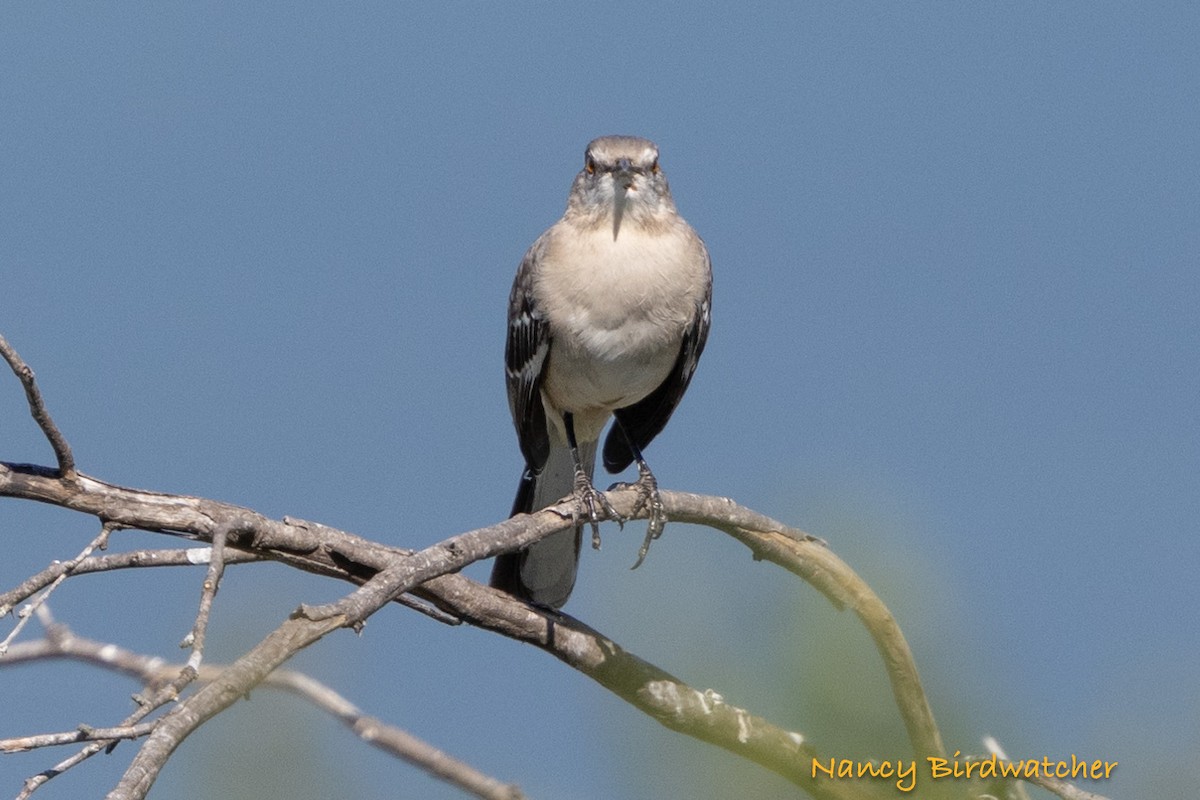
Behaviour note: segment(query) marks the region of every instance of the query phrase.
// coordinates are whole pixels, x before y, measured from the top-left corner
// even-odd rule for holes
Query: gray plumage
[[[710,318],[711,266],[703,241],[677,212],[653,142],[636,137],[612,136],[595,139],[587,148],[584,168],[574,180],[564,216],[533,243],[518,268],[509,302],[506,374],[510,408],[526,467],[512,513],[532,512],[574,494],[584,518],[595,526],[595,506],[608,503],[591,485],[599,437],[612,415],[617,418],[604,444],[604,464],[611,473],[621,471],[636,461],[651,520],[646,547],[665,522],[654,479],[640,452],[663,429],[687,388],[707,338]],[[582,530],[575,528],[542,541],[525,550],[496,558],[491,584],[523,598],[546,606],[561,607],[574,584]],[[569,444],[572,431],[578,449],[573,455]]]

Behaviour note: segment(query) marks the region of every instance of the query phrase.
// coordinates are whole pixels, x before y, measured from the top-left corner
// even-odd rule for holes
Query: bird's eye
[[[657,159],[655,159],[651,166],[651,172],[654,174],[659,174],[661,170]]]
[[[585,168],[586,172],[590,175],[595,173],[596,165],[594,160],[589,154],[585,159]]]

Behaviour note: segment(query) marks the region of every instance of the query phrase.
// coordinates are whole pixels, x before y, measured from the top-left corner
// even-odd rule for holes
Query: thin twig
[[[213,530],[211,551],[196,618],[191,630],[180,645],[185,648],[189,647],[193,650],[186,665],[194,671],[198,670],[202,662],[207,629],[213,603],[224,573],[226,543],[231,530],[241,525],[243,521],[231,519],[219,523]]]
[[[156,681],[149,698],[139,694],[134,695],[138,708],[114,728],[118,730],[141,729],[138,725],[142,720],[162,706],[177,699],[182,691],[196,676],[196,669],[185,665],[176,671],[169,681]],[[87,736],[88,744],[71,756],[52,767],[27,779],[16,800],[24,800],[46,782],[102,751],[110,752],[120,739],[127,737],[104,738],[100,736]],[[73,636],[66,627],[53,622],[44,604],[38,610],[41,621],[47,631],[47,642],[54,647],[61,647],[59,640],[68,640]],[[12,651],[27,652],[20,645],[16,645]],[[17,657],[11,661],[6,657],[1,663],[16,663]],[[149,730],[153,728],[156,723],[149,723]]]
[[[524,796],[517,787],[497,780],[420,740],[403,730],[366,715],[334,690],[305,674],[289,670],[277,670],[266,677],[261,686],[291,692],[333,716],[364,741],[394,755],[483,800],[521,800]],[[5,660],[6,664],[28,663],[51,659],[69,659],[91,664],[135,678],[146,684],[155,684],[176,677],[183,665],[165,663],[161,658],[135,653],[109,643],[94,641],[77,635],[59,623],[48,630],[46,638],[14,646]],[[18,745],[43,746],[81,741],[77,733],[53,734],[58,740],[33,737],[0,741],[0,752],[8,745],[15,751]],[[227,667],[209,664],[200,668],[197,680],[206,683],[216,679]],[[84,729],[94,738],[118,738],[102,735],[122,729]],[[126,729],[144,736],[155,722]]]
[[[435,777],[457,786],[475,796],[489,800],[521,800],[525,797],[516,785],[505,784],[483,773],[401,729],[364,714],[354,705],[327,686],[304,674],[288,670],[279,670],[268,676],[263,685],[288,690],[302,697],[338,719],[361,739],[422,769]]]
[[[200,688],[161,718],[153,733],[144,741],[117,786],[105,796],[110,800],[133,800],[145,797],[173,752],[196,728],[240,699],[251,689],[259,685],[269,673],[297,652],[341,626],[344,620],[337,618],[316,621],[298,618],[287,620],[257,645],[237,660],[212,682]]]
[[[997,791],[1003,792],[1003,800],[1030,800],[1024,784],[1018,781],[1006,781]],[[984,736],[983,743],[985,750],[990,754],[994,754],[997,758],[1006,761],[1010,759],[996,738],[991,736]]]
[[[120,739],[133,739],[145,736],[152,730],[154,723],[143,723],[135,726],[106,728],[98,728],[82,725],[73,731],[34,735],[8,739],[0,739],[0,752],[13,753],[44,747],[62,745],[90,741],[102,741],[106,743]]]
[[[26,779],[21,790],[14,800],[27,800],[39,788],[47,782],[83,762],[92,756],[106,749],[113,740],[102,740],[88,743],[84,748],[50,768]]]
[[[14,628],[4,640],[0,642],[0,657],[6,652],[10,644],[25,626],[33,612],[45,603],[51,595],[73,570],[77,565],[97,549],[103,549],[106,545],[112,529],[107,523],[102,526],[100,534],[94,539],[74,558],[64,563],[61,573],[28,605],[18,612],[18,621]]]
[[[161,567],[188,567],[208,564],[212,556],[212,547],[204,546],[178,549],[145,549],[87,557],[69,570],[72,577],[119,570]],[[0,617],[5,616],[19,603],[51,583],[66,571],[66,562],[55,562],[8,592],[0,593]],[[398,599],[399,603],[444,624],[451,626],[461,624],[461,620],[412,596],[406,595]],[[226,546],[224,557],[225,565],[288,560],[280,557],[271,558],[266,555]],[[306,569],[329,577],[348,578],[344,570],[318,570],[310,562]]]
[[[182,549],[147,549],[108,554],[101,556],[89,556],[68,568],[69,562],[55,562],[7,592],[0,593],[0,617],[5,616],[18,604],[68,572],[72,577],[100,572],[114,571],[122,569],[167,566],[187,566],[206,565],[211,559],[211,546]],[[266,557],[259,554],[227,547],[224,559],[225,565],[264,561]]]
[[[1107,800],[1107,798],[1078,788],[1072,784],[1052,776],[1039,773],[1032,775],[1022,775],[1021,781],[1007,780],[1005,786],[1012,800],[1029,800],[1022,780],[1036,785],[1056,795],[1064,800]],[[1011,763],[1009,757],[995,737],[987,736],[982,740],[988,752],[1002,760]]]
[[[59,477],[73,482],[76,472],[74,459],[70,446],[54,422],[46,408],[33,371],[21,358],[2,335],[0,335],[0,357],[4,358],[23,386],[31,414],[52,447],[57,461]]]

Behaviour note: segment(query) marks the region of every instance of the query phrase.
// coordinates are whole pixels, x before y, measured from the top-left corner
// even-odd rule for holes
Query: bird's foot
[[[652,541],[660,537],[667,521],[665,508],[660,496],[656,480],[645,461],[638,460],[639,478],[634,485],[638,491],[638,501],[634,508],[635,514],[646,508],[648,514],[648,525],[646,535],[639,551],[637,560],[631,569],[635,569],[643,563]]]
[[[581,517],[589,523],[592,531],[592,545],[594,549],[600,549],[601,541],[599,530],[599,523],[602,517],[616,521],[622,529],[625,518],[617,512],[604,493],[596,489],[584,471],[578,469],[575,474],[574,496],[577,508],[575,521],[577,529],[581,524]]]

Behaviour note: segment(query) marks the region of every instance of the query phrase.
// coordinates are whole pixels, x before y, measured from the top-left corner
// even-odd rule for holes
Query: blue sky
[[[724,495],[823,537],[879,591],[906,631],[950,746],[974,753],[987,733],[1018,754],[1118,759],[1117,778],[1096,790],[1115,797],[1166,797],[1200,781],[1193,755],[1200,744],[1198,587],[1200,266],[1200,12],[1186,3],[622,5],[584,11],[553,5],[96,4],[10,4],[0,17],[0,330],[32,366],[83,471],[112,482],[239,502],[271,515],[311,518],[397,545],[420,546],[503,517],[521,467],[502,386],[503,314],[513,270],[528,244],[559,216],[586,143],[596,135],[627,132],[656,140],[679,207],[711,249],[716,282],[712,336],[687,399],[646,456],[665,487]],[[721,781],[753,782],[750,798],[793,797],[790,787],[701,744],[680,740],[543,654],[476,631],[448,629],[395,608],[306,652],[295,662],[366,708],[540,797],[726,796]],[[877,692],[882,670],[852,617],[714,533],[673,524],[640,570],[629,572],[642,530],[608,531],[600,553],[587,552],[570,611],[665,669],[837,748],[864,744],[863,731],[897,724]],[[371,751],[301,704],[262,692],[183,747],[156,787],[156,797],[245,796],[249,775],[267,784],[255,796],[461,796]],[[79,633],[170,656],[189,625],[202,576],[177,573],[72,580],[50,604]],[[78,667],[0,671],[5,736],[119,720],[135,687]],[[260,565],[233,570],[218,598],[211,657],[232,658],[299,604],[336,597],[344,588]],[[0,586],[76,553],[97,529],[85,518],[7,500],[0,504]],[[12,379],[0,382],[0,460],[51,462]],[[38,797],[97,796],[128,761],[120,752],[48,784]],[[0,759],[0,794],[66,754]],[[113,548],[171,546],[159,536],[119,534]],[[228,764],[253,745],[258,768]]]

